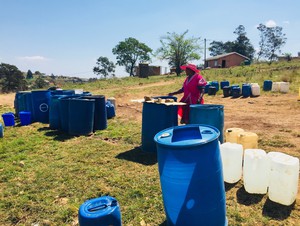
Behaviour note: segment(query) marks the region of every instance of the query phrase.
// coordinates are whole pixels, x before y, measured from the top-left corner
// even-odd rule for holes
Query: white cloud
[[[22,57],[17,57],[21,60],[30,61],[44,61],[49,60],[48,58],[41,56],[26,56]]]
[[[277,26],[276,22],[272,20],[269,20],[265,23],[266,27],[276,27]]]

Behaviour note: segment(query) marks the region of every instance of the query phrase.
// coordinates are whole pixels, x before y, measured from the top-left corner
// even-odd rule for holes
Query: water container
[[[208,93],[209,88],[211,85],[211,81],[207,81],[207,83],[205,87],[205,93]]]
[[[272,89],[272,81],[270,80],[265,80],[263,84],[263,90],[266,91],[271,91]]]
[[[35,121],[45,123],[49,123],[49,113],[50,95],[50,91],[46,90],[41,90],[39,91],[32,91],[32,99],[33,109]]]
[[[33,111],[32,105],[31,92],[27,91],[20,91],[15,94],[14,106],[15,110],[15,112],[17,117],[19,116],[19,112],[22,111]]]
[[[237,98],[240,97],[241,93],[241,91],[240,87],[232,87],[231,92],[233,98]]]
[[[0,138],[3,138],[4,134],[4,129],[2,124],[0,122]]]
[[[93,133],[94,118],[95,106],[95,100],[79,99],[69,99],[69,132],[67,132],[71,135],[88,135],[92,133]]]
[[[269,178],[270,165],[268,159],[267,155],[265,151],[261,149],[246,149],[244,152],[244,156],[243,177],[243,181],[244,187],[247,192],[251,194],[265,194],[267,193]]]
[[[31,124],[31,112],[26,111],[23,111],[19,112],[20,121],[22,126],[25,126]]]
[[[220,149],[221,153],[223,170],[224,181],[228,183],[235,183],[239,181],[241,179],[242,175],[242,171],[243,153],[243,146],[239,144],[226,142],[220,145]]]
[[[241,132],[244,132],[244,130],[240,128],[228,128],[227,130],[226,128],[225,135],[225,140],[226,142],[237,143],[238,138],[238,134]]]
[[[297,196],[298,191],[299,175],[299,159],[295,157],[279,152],[268,152],[268,156],[270,163],[270,168],[269,185],[268,196],[271,201],[278,203],[288,206],[292,204],[295,200]]]
[[[251,95],[254,97],[260,96],[260,86],[256,83],[252,83],[251,86]]]
[[[218,139],[219,131],[214,127],[206,125],[185,125],[170,128],[163,130],[156,134],[154,139],[157,144],[157,152],[158,164],[163,201],[167,220],[167,225],[172,226],[194,226],[205,225],[222,226],[227,225],[226,214],[226,201],[221,159]]]
[[[59,107],[59,98],[64,97],[66,97],[66,95],[53,95],[50,97],[49,114],[49,126],[51,129],[55,129],[60,130],[61,128],[61,123]]]
[[[82,226],[120,226],[122,225],[121,220],[121,215],[120,208],[119,204],[115,198],[108,196],[102,196],[102,197],[89,200],[85,202],[81,205],[79,209],[78,214],[79,225]]]
[[[202,104],[197,104],[193,105],[190,105],[190,113],[189,124],[204,124],[216,127],[219,131],[220,133],[219,140],[222,144],[223,143],[224,127],[224,106],[222,105]]]
[[[170,105],[160,104],[155,103],[143,102],[142,119],[142,128],[141,137],[142,143],[141,147],[143,151],[150,152],[156,152],[156,145],[153,139],[156,133],[160,131],[169,127],[176,126],[178,125],[178,116],[177,114],[178,110],[178,106],[174,105]]]
[[[85,99],[91,99],[95,100],[95,106],[94,123],[94,131],[97,130],[103,130],[107,128],[107,113],[105,97],[104,95],[92,95],[90,96],[84,96],[80,98]]]
[[[228,87],[230,85],[229,81],[221,81],[220,84],[222,90],[224,87]]]
[[[230,96],[231,88],[230,86],[224,86],[223,89],[223,96],[225,97],[229,97]]]
[[[111,97],[107,98],[107,101],[110,101],[111,103],[114,107],[114,108],[116,112],[116,99],[114,97]]]
[[[59,102],[59,118],[60,120],[59,129],[67,133],[69,132],[69,100],[72,99],[76,99],[80,97],[74,96],[63,96],[58,98]]]
[[[278,82],[273,82],[272,85],[272,92],[278,92],[280,89],[280,83]]]
[[[245,98],[250,97],[251,93],[251,88],[250,84],[243,84],[242,87],[242,96]]]
[[[2,119],[3,117],[4,124],[6,127],[10,126],[14,126],[15,124],[15,117],[13,113],[11,112],[6,113],[2,114]]]
[[[219,88],[219,82],[217,81],[212,81],[211,84],[211,86],[213,86],[216,88],[216,92],[218,92]]]
[[[216,87],[211,85],[210,87],[209,85],[208,91],[208,95],[216,95],[217,90]]]
[[[280,82],[279,89],[280,92],[283,93],[288,93],[289,89],[289,82]]]
[[[258,147],[258,135],[256,133],[250,132],[240,132],[237,137],[237,143],[243,145],[244,150],[247,149],[257,149]]]
[[[114,106],[110,101],[106,101],[106,105],[107,119],[111,119],[111,118],[115,117],[115,110]]]

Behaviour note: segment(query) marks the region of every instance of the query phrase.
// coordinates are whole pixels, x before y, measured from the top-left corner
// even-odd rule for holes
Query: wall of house
[[[221,68],[222,66],[222,61],[225,60],[226,62],[225,67],[228,68],[233,66],[237,66],[241,65],[241,63],[245,61],[245,58],[236,54],[232,54],[219,59],[215,60],[208,61],[207,67],[216,68]]]

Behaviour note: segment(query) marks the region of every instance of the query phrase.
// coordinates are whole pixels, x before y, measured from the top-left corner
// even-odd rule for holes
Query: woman
[[[193,104],[204,104],[204,101],[203,96],[205,92],[205,87],[207,83],[205,79],[198,73],[201,72],[197,69],[196,65],[191,64],[187,64],[180,67],[183,70],[185,70],[187,77],[184,82],[182,88],[174,92],[167,94],[170,96],[176,95],[177,94],[184,93],[184,94],[180,101],[186,103],[186,105],[182,106],[178,106],[178,114],[181,118],[181,123],[188,123],[189,121],[189,115],[190,105]]]

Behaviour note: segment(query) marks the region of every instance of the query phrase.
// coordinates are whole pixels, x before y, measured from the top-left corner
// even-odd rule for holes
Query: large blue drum
[[[224,107],[223,105],[203,104],[197,104],[193,105],[190,105],[190,117],[189,124],[204,124],[216,127],[219,131],[220,133],[219,140],[222,144],[223,143],[224,125]]]
[[[34,121],[45,123],[49,123],[49,114],[50,96],[50,91],[46,90],[40,90],[38,91],[32,91],[32,103],[33,109]]]
[[[227,225],[226,212],[226,202],[221,159],[218,138],[220,133],[215,127],[204,125],[186,125],[166,129],[157,133],[154,139],[157,145],[158,164],[164,207],[167,219],[167,226],[222,226]]]
[[[178,105],[168,105],[155,103],[143,102],[142,123],[142,145],[141,147],[143,151],[156,153],[156,145],[153,139],[156,133],[160,131],[169,127],[178,125]]]

